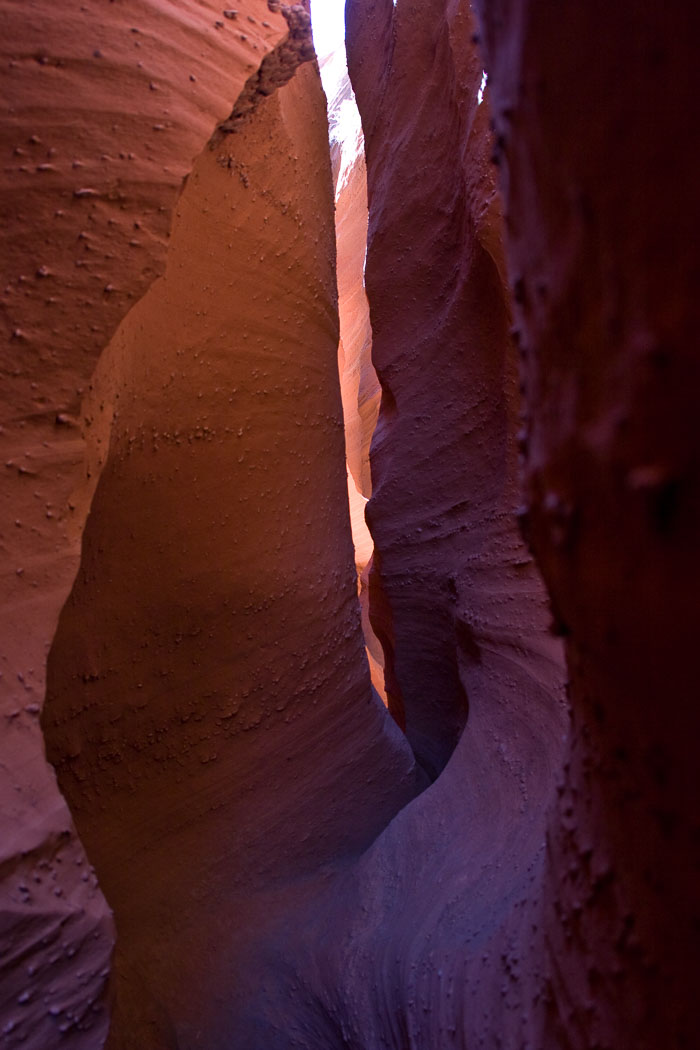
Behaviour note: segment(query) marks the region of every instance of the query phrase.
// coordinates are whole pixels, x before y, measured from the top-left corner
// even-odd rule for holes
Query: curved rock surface
[[[574,731],[567,737],[552,705],[562,673],[529,654],[518,665],[537,681],[538,705],[520,682],[510,697],[499,674],[480,689],[505,651],[479,644],[489,591],[472,572],[461,647],[470,715],[455,751],[435,785],[404,809],[363,858],[346,890],[356,907],[351,935],[337,955],[318,1008],[343,1045],[533,1047],[690,1047],[699,1041],[692,987],[697,964],[697,773],[690,743],[697,718],[690,706],[691,607],[696,590],[699,458],[688,428],[697,378],[693,248],[698,208],[678,126],[697,105],[690,75],[694,16],[677,4],[674,17],[580,7],[574,17],[553,5],[483,4],[488,64],[498,114],[494,156],[504,164],[511,267],[524,369],[526,429],[518,437],[526,457],[529,511],[525,521],[557,606],[552,628],[566,635]],[[476,95],[479,71],[463,64],[471,31],[464,5],[378,4],[354,0],[350,7],[350,68],[363,117],[368,149],[370,232],[367,277],[383,403],[373,454],[372,520],[378,555],[375,614],[385,626],[394,667],[394,703],[410,722],[421,714],[415,676],[433,655],[400,643],[407,619],[426,627],[443,614],[436,598],[417,615],[408,579],[427,562],[441,530],[422,536],[427,495],[415,481],[438,485],[446,464],[419,455],[440,443],[434,432],[449,413],[456,385],[428,403],[440,405],[440,416],[423,409],[422,391],[445,359],[423,353],[422,311],[408,304],[426,298],[433,320],[449,315],[451,297],[432,292],[438,268],[421,265],[466,230],[497,260],[487,211],[476,208],[466,223],[458,190],[446,206],[430,177],[429,147],[453,155],[434,168],[453,173],[464,142],[478,153],[478,136],[447,132],[435,117],[450,106],[450,40],[462,115]],[[483,296],[460,317],[465,352],[459,361],[476,396],[493,389],[474,335]],[[510,417],[504,444],[476,440],[464,462],[479,495],[479,465],[502,447],[509,462],[515,442]],[[479,262],[479,253],[469,236],[445,283]],[[412,738],[418,753],[437,755],[433,718]],[[521,609],[512,632],[522,640],[525,623],[542,642],[544,626]],[[488,557],[488,544],[476,564],[505,583],[509,575]],[[678,194],[663,194],[668,163],[682,171]],[[462,438],[479,425],[478,400],[464,426],[449,430]],[[418,181],[414,202],[411,225],[395,218]],[[393,251],[401,255],[392,275],[411,274],[409,288],[388,280]],[[472,153],[465,199],[478,202]],[[664,69],[668,91],[656,92],[651,69]],[[413,480],[419,499],[411,506],[399,497]],[[460,509],[460,524],[481,509],[478,500]],[[476,521],[457,547],[468,552]],[[397,146],[414,145],[409,164]],[[371,968],[375,981],[352,979]],[[508,605],[519,600],[508,579]],[[679,702],[668,711],[668,688]],[[572,78],[571,55],[582,61]]]
[[[348,13],[350,68],[366,133],[370,212],[367,281],[373,329],[373,356],[382,384],[382,406],[372,450],[373,494],[370,509],[379,568],[371,574],[371,608],[393,671],[391,705],[423,765],[438,779],[404,808],[364,854],[304,916],[304,946],[290,935],[284,948],[291,972],[283,990],[300,998],[291,1026],[299,1045],[349,1047],[541,1047],[527,1027],[540,1024],[542,1014],[523,1012],[533,988],[541,989],[544,927],[539,895],[547,866],[545,832],[565,748],[567,724],[561,643],[551,635],[546,593],[517,529],[517,368],[500,247],[501,224],[490,160],[492,146],[487,110],[476,104],[482,69],[471,39],[474,29],[467,7],[434,3],[386,5],[358,0]]]
[[[376,548],[370,606],[387,654],[389,701],[422,763],[438,781],[394,818],[310,925],[315,949],[323,926],[344,907],[348,931],[325,954],[315,981],[316,1025],[325,1027],[327,1046],[532,1046],[523,1004],[541,974],[526,972],[544,936],[538,891],[546,868],[545,834],[566,740],[562,647],[550,633],[546,594],[517,528],[517,370],[500,249],[500,221],[490,157],[492,147],[486,107],[476,104],[482,69],[471,39],[474,29],[467,5],[355,3],[348,12],[350,70],[365,128],[370,208],[367,283],[373,330],[373,357],[382,385],[382,406],[372,450],[373,494],[369,510]],[[316,971],[308,954],[299,965],[300,974]]]

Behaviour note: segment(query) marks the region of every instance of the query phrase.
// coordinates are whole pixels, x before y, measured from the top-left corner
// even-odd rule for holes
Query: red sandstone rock
[[[509,224],[509,264],[516,294],[527,416],[526,481],[530,535],[567,640],[573,719],[572,742],[558,807],[550,826],[550,863],[545,888],[550,1006],[543,1037],[548,1045],[650,1048],[700,1046],[695,986],[699,959],[697,713],[694,658],[700,524],[700,448],[696,423],[700,368],[697,346],[700,212],[692,135],[699,109],[695,47],[700,21],[694,5],[577,4],[565,11],[554,2],[515,4],[480,1]]]
[[[690,76],[694,17],[677,5],[674,17],[582,6],[573,15],[553,5],[483,4],[489,69],[497,108],[496,154],[505,164],[512,272],[524,361],[530,534],[553,592],[557,629],[566,631],[575,730],[565,751],[543,691],[539,742],[532,737],[522,773],[530,778],[518,808],[508,786],[537,709],[516,694],[498,716],[498,683],[489,682],[447,767],[433,788],[405,809],[369,851],[355,872],[355,931],[327,972],[326,1003],[338,1001],[337,984],[353,964],[375,969],[375,981],[350,982],[342,1028],[349,1045],[535,1047],[687,1047],[699,1042],[693,988],[697,962],[697,784],[690,666],[698,527],[698,456],[688,424],[699,385],[694,340],[694,238],[679,239],[679,231],[698,229],[698,204],[678,127],[697,106]],[[448,101],[452,88],[435,6],[371,4],[356,0],[351,7],[351,69],[367,132],[370,199],[368,278],[377,364],[386,394],[373,463],[375,540],[379,550],[382,611],[396,639],[416,597],[403,598],[397,567],[429,558],[430,542],[415,535],[424,492],[411,515],[399,505],[394,517],[415,527],[403,552],[382,489],[420,476],[422,464],[396,437],[402,416],[423,406],[405,391],[411,359],[423,360],[418,308],[411,320],[419,339],[397,338],[398,306],[408,300],[386,276],[394,242],[414,264],[411,288],[417,300],[429,292],[435,272],[421,266],[442,229],[440,222],[397,222],[398,188],[408,197],[415,179],[425,187],[424,202],[439,202],[427,163],[414,172],[387,143],[412,143],[423,118],[438,148],[448,148],[436,115],[449,104],[431,98],[427,85],[440,83]],[[472,352],[476,304],[463,315],[464,367],[482,397],[489,388]],[[420,668],[422,655],[392,644],[398,685],[403,661]],[[476,445],[464,463],[477,483],[479,455],[493,457],[494,445]],[[679,193],[664,193],[668,170],[681,171]],[[542,665],[529,656],[519,666],[537,674]],[[466,637],[467,668],[480,650]],[[548,806],[554,777],[560,779],[556,806]],[[414,45],[409,51],[405,24],[410,10]],[[434,296],[432,317],[439,317],[444,298]],[[651,69],[665,69],[660,92]],[[412,695],[407,721],[421,699]],[[479,256],[468,246],[465,266]],[[415,42],[423,30],[423,61]],[[453,203],[444,213],[462,219]]]
[[[105,367],[80,408],[96,359],[120,320],[163,270],[173,207],[183,179],[217,123],[227,119],[238,96],[256,95],[262,58],[288,33],[284,13],[260,0],[245,0],[236,19],[220,20],[220,9],[210,2],[178,9],[156,2],[107,4],[97,20],[79,3],[5,5],[2,13],[3,95],[8,101],[2,131],[7,160],[3,184],[3,287],[5,406],[2,433],[4,471],[2,709],[4,731],[0,794],[3,799],[0,988],[1,1045],[47,1049],[57,1042],[93,1049],[102,1042],[107,1020],[101,1004],[112,939],[111,921],[44,758],[36,721],[44,690],[44,664],[59,612],[75,573],[84,516],[104,458],[117,394],[125,376]],[[285,69],[298,55],[298,11],[282,59],[265,66],[265,83],[285,80]],[[87,477],[81,485],[84,466],[83,430],[92,437],[87,454]]]
[[[44,756],[37,718],[44,692],[44,665],[59,611],[75,574],[86,499],[73,494],[84,470],[82,429],[98,428],[104,406],[96,402],[82,420],[80,404],[98,356],[121,318],[163,268],[172,207],[191,163],[208,138],[216,121],[224,118],[262,56],[284,36],[287,26],[280,14],[270,14],[264,0],[246,0],[241,12],[254,18],[244,36],[215,26],[221,9],[209,0],[185,9],[153,1],[100,5],[99,12],[73,0],[56,3],[4,3],[0,12],[3,169],[0,185],[2,243],[3,417],[0,433],[3,500],[0,701],[2,732],[0,847],[0,1033],[3,1047],[99,1046],[107,1024],[101,1004],[112,938],[111,922]]]
[[[439,777],[434,785],[404,809],[364,856],[337,895],[350,917],[350,931],[328,955],[318,999],[351,1046],[541,1046],[528,1040],[530,994],[540,979],[527,972],[532,942],[540,937],[538,894],[546,861],[544,843],[548,810],[553,803],[566,732],[561,649],[550,633],[545,592],[516,526],[518,405],[516,365],[499,242],[500,227],[486,106],[476,106],[482,66],[470,41],[474,28],[465,5],[357,3],[349,9],[350,67],[366,133],[370,211],[367,283],[373,327],[373,356],[384,390],[378,428],[372,448],[373,494],[370,509],[376,549],[371,606],[388,658],[390,700],[420,758]]]

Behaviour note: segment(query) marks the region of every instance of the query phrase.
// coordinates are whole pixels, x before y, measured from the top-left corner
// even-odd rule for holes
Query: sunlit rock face
[[[386,702],[383,650],[371,626],[369,615],[369,566],[373,550],[373,542],[365,520],[365,508],[371,492],[370,447],[379,411],[380,385],[371,358],[372,338],[368,304],[364,284],[364,273],[367,239],[367,187],[364,142],[360,117],[350,83],[343,49],[329,56],[320,67],[328,99],[329,142],[334,179],[338,294],[340,334],[338,361],[343,409],[348,477],[348,494],[364,634],[373,685]]]
[[[340,332],[339,366],[343,398],[348,466],[358,492],[368,500],[371,494],[369,451],[379,409],[380,386],[372,363],[372,336],[364,278],[367,237],[367,182],[363,136],[359,113],[347,73],[343,73],[335,96],[329,102],[329,135],[334,172],[338,255],[338,285]]]

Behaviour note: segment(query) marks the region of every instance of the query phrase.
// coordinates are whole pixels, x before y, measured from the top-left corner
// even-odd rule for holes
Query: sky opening
[[[345,0],[311,0],[311,7],[313,34],[315,47],[319,59],[323,59],[331,52],[344,45],[345,31],[345,19],[344,14]]]

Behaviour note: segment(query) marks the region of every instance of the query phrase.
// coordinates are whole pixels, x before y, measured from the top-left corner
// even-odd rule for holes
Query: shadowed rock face
[[[554,654],[557,646],[548,640],[544,593],[517,528],[515,512],[520,500],[516,475],[517,383],[516,353],[509,335],[510,318],[500,240],[501,223],[486,106],[476,104],[481,71],[467,12],[426,4],[393,10],[393,5],[359,6],[351,22],[350,68],[365,126],[370,214],[366,277],[373,331],[373,359],[382,384],[382,402],[371,458],[374,486],[367,514],[375,541],[372,618],[387,653],[387,692],[420,762],[434,778],[451,755],[472,708],[494,704],[499,688],[492,683],[499,662],[541,640]],[[411,69],[410,105],[403,71]]]
[[[698,777],[694,746],[698,725],[694,661],[700,522],[700,445],[696,420],[700,373],[698,350],[697,249],[700,213],[695,174],[698,158],[686,136],[699,111],[694,44],[700,23],[696,9],[682,3],[649,6],[578,4],[564,12],[556,3],[499,3],[480,2],[508,220],[510,270],[516,295],[527,417],[526,489],[531,539],[567,641],[574,729],[559,804],[550,826],[550,868],[543,892],[552,903],[548,1040],[558,1046],[690,1047],[700,1041],[694,986],[698,963]]]
[[[237,8],[127,0],[103,6],[99,22],[73,0],[57,8],[3,3],[6,171],[0,184],[8,275],[2,285],[5,346],[4,496],[0,770],[0,1048],[111,1050],[390,1048],[577,1050],[688,1048],[700,1043],[694,995],[698,964],[696,690],[691,672],[700,516],[695,327],[699,207],[685,126],[697,112],[694,47],[699,16],[678,0],[653,13],[635,6],[479,0],[481,27],[461,0],[348,0],[349,66],[365,129],[369,209],[367,286],[382,404],[371,454],[374,563],[368,585],[373,623],[385,649],[390,718],[372,694],[365,662],[346,498],[331,170],[322,89],[310,57],[305,6],[242,0]],[[337,224],[348,460],[359,489],[369,496],[368,425],[375,402],[359,270],[364,223],[362,161],[341,180]],[[50,645],[44,735],[72,816],[44,759],[38,718]],[[537,567],[515,524],[525,483],[524,523]],[[103,1006],[114,934],[117,925],[109,1011]],[[486,102],[476,103],[484,63],[490,74]],[[497,178],[504,195],[507,268]],[[571,710],[563,700],[566,654]]]
[[[373,331],[373,357],[382,385],[382,405],[372,451],[373,494],[369,510],[376,548],[371,603],[377,632],[386,646],[389,698],[421,763],[438,777],[432,787],[404,808],[358,863],[311,931],[346,909],[348,930],[325,954],[316,996],[317,1025],[326,1024],[329,1046],[532,1046],[526,1004],[539,993],[545,931],[539,892],[546,867],[545,835],[566,740],[562,651],[551,632],[545,591],[517,529],[515,513],[520,499],[516,475],[518,412],[516,364],[500,250],[500,220],[490,160],[492,146],[486,109],[476,105],[482,67],[471,39],[474,29],[468,10],[426,3],[397,6],[356,2],[348,12],[350,70],[365,129],[370,217],[366,276]],[[314,969],[307,957],[299,969]]]

